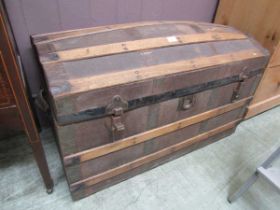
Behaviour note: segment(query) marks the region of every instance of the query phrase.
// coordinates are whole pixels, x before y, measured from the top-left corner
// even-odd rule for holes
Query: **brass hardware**
[[[239,78],[241,82],[244,82],[244,80],[248,79],[248,75],[246,75],[246,74],[242,72],[242,73],[239,74]]]
[[[247,78],[248,80],[248,75],[246,75],[246,74],[242,72],[242,73],[239,74],[239,82],[237,86],[233,92],[231,100],[231,102],[234,102],[238,100],[239,98],[240,100],[240,90],[242,86],[242,85]]]
[[[123,123],[122,122],[121,116],[112,116],[112,129],[113,133],[115,131],[120,132],[125,130],[125,127]]]
[[[122,119],[124,112],[128,107],[128,103],[124,100],[118,95],[117,95],[113,97],[112,102],[112,103],[107,106],[106,111],[108,113],[112,114],[111,119],[112,127],[112,131],[113,141],[120,139],[122,135],[124,130],[125,130],[125,126]]]
[[[121,115],[117,113],[120,109],[121,107],[124,112],[128,107],[128,102],[122,99],[121,96],[117,95],[115,95],[112,100],[111,104],[109,104],[106,108],[106,113],[108,114]]]
[[[190,95],[192,96],[186,96],[179,99],[178,111],[179,110],[187,110],[191,108],[191,106],[192,108],[195,102],[195,98],[194,95]]]

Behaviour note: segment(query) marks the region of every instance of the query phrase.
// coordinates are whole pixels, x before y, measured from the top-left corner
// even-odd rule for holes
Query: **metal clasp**
[[[182,111],[190,109],[192,106],[193,108],[194,102],[195,104],[195,99],[194,95],[189,95],[191,96],[187,96],[180,98],[178,108],[178,110],[182,110]]]
[[[239,82],[237,86],[233,92],[231,100],[231,102],[234,102],[238,100],[239,98],[240,100],[240,90],[242,86],[242,85],[247,78],[248,80],[248,75],[246,75],[246,74],[242,72],[242,73],[239,74]]]
[[[111,118],[112,128],[112,133],[113,141],[117,140],[121,138],[122,138],[123,131],[125,130],[125,126],[123,122],[123,117],[124,111],[128,108],[128,104],[127,101],[123,100],[119,95],[113,96],[112,103],[107,106],[106,111],[108,114],[112,114]]]
[[[125,126],[123,122],[122,123],[123,108],[120,107],[113,109],[114,113],[111,118],[112,118],[112,131],[115,131],[120,132],[125,130]]]

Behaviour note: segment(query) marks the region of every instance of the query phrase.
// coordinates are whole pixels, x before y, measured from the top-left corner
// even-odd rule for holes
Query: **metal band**
[[[239,74],[234,76],[212,81],[205,83],[171,91],[156,95],[147,96],[142,98],[134,99],[128,101],[128,106],[125,112],[145,106],[154,104],[173,99],[182,97],[200,92],[208,90],[227,85],[233,83],[241,81]],[[58,116],[57,115],[56,119],[59,125],[62,125],[74,123],[110,116],[111,114],[106,112],[106,106],[102,106],[104,107],[100,107],[83,111],[78,113],[68,115]],[[263,69],[252,71],[247,74],[248,78],[255,76],[261,73]]]

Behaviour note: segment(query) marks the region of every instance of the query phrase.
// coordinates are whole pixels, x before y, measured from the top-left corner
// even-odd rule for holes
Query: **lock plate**
[[[191,96],[186,96],[179,99],[178,111],[179,110],[184,111],[189,109],[192,108],[195,102],[195,98],[194,95],[189,95]]]

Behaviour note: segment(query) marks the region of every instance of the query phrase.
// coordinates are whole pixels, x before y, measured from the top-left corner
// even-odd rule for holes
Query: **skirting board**
[[[248,111],[246,116],[245,119],[248,119],[252,117],[270,109],[279,105],[280,103],[280,95],[275,95],[277,96],[272,97],[258,103],[253,104],[248,107]]]

